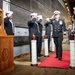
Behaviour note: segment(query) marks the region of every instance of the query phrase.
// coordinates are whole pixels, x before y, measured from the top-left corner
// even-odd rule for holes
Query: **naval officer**
[[[59,11],[54,11],[54,15],[52,16],[50,20],[51,22],[50,23],[52,24],[53,28],[53,35],[54,41],[56,48],[56,58],[59,58],[57,59],[62,60],[62,47],[63,35],[63,31],[67,32],[66,31],[66,28],[64,20],[60,18],[61,12]]]
[[[47,21],[44,26],[45,26],[45,35],[49,36],[48,37],[48,52],[52,52],[50,50],[50,43],[51,31],[51,26],[49,18],[46,18],[46,22]]]
[[[37,36],[36,37],[37,45],[37,56],[40,57],[41,55],[41,51],[42,39],[42,26],[41,21],[42,23],[42,16],[40,19],[37,13],[31,13],[31,20],[29,21],[28,22],[29,33],[29,37],[30,47],[30,55],[31,55],[31,40],[33,35]],[[31,56],[30,56],[30,60],[31,60]]]
[[[6,17],[4,19],[4,27],[6,31],[7,35],[14,35],[14,28],[12,20],[13,16],[13,12],[11,11],[7,11],[6,13]]]
[[[74,16],[73,14],[74,20],[73,25],[73,29],[75,32],[75,7],[73,7],[74,12],[73,10]]]
[[[38,29],[37,40],[37,56],[40,57],[44,55],[41,54],[42,44],[42,27],[43,29],[42,20],[43,19],[42,15],[38,15],[38,21],[37,19],[38,26],[37,24]]]

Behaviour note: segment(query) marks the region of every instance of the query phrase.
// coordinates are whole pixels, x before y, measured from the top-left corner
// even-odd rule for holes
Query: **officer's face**
[[[35,18],[37,19],[37,16],[32,16],[32,19]]]
[[[74,13],[75,15],[75,11],[74,9]]]
[[[8,18],[12,19],[13,17],[13,15],[12,15]]]
[[[57,19],[61,17],[60,16],[59,14],[55,14],[55,18]]]

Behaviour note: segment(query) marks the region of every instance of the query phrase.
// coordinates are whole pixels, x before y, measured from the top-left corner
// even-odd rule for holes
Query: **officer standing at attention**
[[[42,15],[38,15],[38,20],[37,21],[38,25],[38,29],[37,42],[37,50],[38,52],[37,53],[38,57],[44,56],[41,54],[42,44],[42,27],[43,29],[42,22],[42,18],[43,20]]]
[[[41,39],[42,41],[41,36],[41,32],[42,34],[41,29],[42,25],[41,27],[41,23],[40,20],[41,22],[40,18],[38,21],[38,14],[36,13],[31,13],[31,19],[32,20],[28,21],[29,32],[29,36],[30,48],[30,55],[31,55],[31,40],[33,35],[37,36],[36,37],[37,43],[37,56],[40,57],[41,56],[40,52],[41,48],[40,50],[41,46]],[[30,60],[31,60],[31,56],[30,56]]]
[[[6,17],[4,19],[4,27],[6,31],[7,35],[14,35],[14,28],[12,20],[13,16],[13,12],[11,11],[7,11],[6,13]]]
[[[75,7],[73,7],[74,12],[72,13],[74,13],[73,18],[74,16],[73,28],[74,32],[75,30]]]
[[[67,28],[68,32],[68,44],[70,44],[70,35],[73,30],[72,25],[69,25],[68,30]]]
[[[56,48],[56,58],[58,58],[58,60],[62,60],[62,47],[63,35],[63,31],[66,31],[66,28],[64,20],[60,18],[60,13],[61,15],[60,11],[54,11],[54,15],[52,16],[50,20],[51,20],[50,24],[51,23],[53,27],[53,35],[54,41]]]
[[[51,26],[49,18],[46,18],[46,22],[47,21],[44,26],[45,26],[45,35],[49,36],[48,37],[48,51],[51,52],[50,49],[50,42],[51,30]]]

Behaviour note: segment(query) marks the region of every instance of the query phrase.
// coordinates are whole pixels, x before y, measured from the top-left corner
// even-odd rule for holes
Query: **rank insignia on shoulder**
[[[62,25],[64,23],[61,21],[59,21],[59,24]]]

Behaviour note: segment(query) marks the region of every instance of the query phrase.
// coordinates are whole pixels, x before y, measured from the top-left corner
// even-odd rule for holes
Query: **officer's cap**
[[[46,18],[47,21],[51,19],[50,18]]]
[[[73,7],[73,10],[75,10],[75,7]]]
[[[7,11],[6,14],[9,14],[10,16],[14,13],[11,11]]]
[[[33,16],[37,16],[39,14],[35,13],[32,13],[29,15]]]
[[[58,10],[54,11],[54,14],[61,14],[60,11],[56,11]]]
[[[38,15],[37,17],[41,19],[42,19],[42,15]]]

